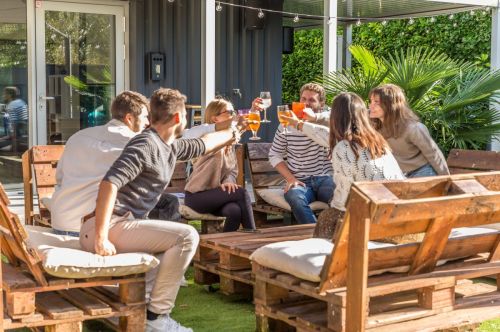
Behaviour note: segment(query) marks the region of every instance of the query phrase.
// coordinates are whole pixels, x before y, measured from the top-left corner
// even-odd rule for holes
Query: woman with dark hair
[[[291,126],[294,126],[322,146],[329,146],[334,173],[334,181],[336,185],[331,205],[332,209],[326,210],[321,214],[328,214],[328,218],[320,216],[313,236],[332,239],[335,228],[340,224],[345,212],[345,206],[352,183],[356,181],[371,181],[389,179],[405,179],[384,138],[372,127],[365,104],[359,96],[353,93],[347,92],[337,95],[333,102],[329,127],[299,120],[294,116],[286,118]]]
[[[448,175],[449,171],[443,154],[437,145],[431,137],[427,128],[418,118],[408,106],[404,92],[400,87],[392,84],[386,84],[371,90],[369,95],[370,99],[370,117],[375,127],[388,142],[399,165],[407,177],[418,177],[440,175]]]
[[[232,145],[199,158],[193,163],[193,171],[189,178],[185,188],[185,205],[199,213],[208,213],[226,217],[223,232],[237,231],[241,225],[245,229],[255,229],[253,213],[250,196],[246,190],[235,183],[238,173],[238,168],[234,145]],[[220,98],[216,98],[209,103],[205,111],[205,123],[210,124],[227,121],[232,118],[234,111],[233,105],[227,100]]]

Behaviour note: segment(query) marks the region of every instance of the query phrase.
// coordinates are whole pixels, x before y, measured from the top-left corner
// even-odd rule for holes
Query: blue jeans
[[[55,229],[52,229],[54,234],[61,235],[66,235],[75,237],[79,237],[80,236],[79,232],[68,231],[64,231]]]
[[[416,169],[405,174],[407,178],[426,177],[431,176],[435,176],[438,174],[437,173],[430,164],[426,164]]]
[[[291,207],[292,212],[298,224],[316,223],[316,217],[309,205],[311,203],[315,201],[321,201],[327,203],[329,203],[333,195],[335,185],[331,176],[312,176],[304,179],[299,179],[307,186],[305,187],[299,186],[292,188],[284,195],[285,199]]]

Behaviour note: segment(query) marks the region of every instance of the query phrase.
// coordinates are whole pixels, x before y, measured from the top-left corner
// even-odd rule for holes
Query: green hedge
[[[411,46],[419,46],[424,45],[433,47],[444,52],[453,58],[472,61],[483,67],[489,67],[490,60],[491,12],[475,11],[473,15],[469,12],[456,14],[451,18],[447,16],[437,16],[434,22],[429,18],[415,19],[413,24],[409,24],[409,20],[400,20],[390,21],[386,24],[378,23],[369,23],[353,27],[353,43],[364,46],[373,51],[376,55],[380,55]],[[321,29],[295,31],[294,53],[289,55],[283,55],[282,61],[283,71],[283,103],[298,100],[300,87],[322,74],[322,42],[323,34]]]

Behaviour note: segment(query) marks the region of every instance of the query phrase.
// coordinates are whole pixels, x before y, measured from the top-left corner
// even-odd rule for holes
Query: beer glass
[[[248,139],[253,140],[260,140],[261,138],[257,136],[257,132],[260,126],[261,121],[260,116],[260,112],[258,111],[251,111],[248,115],[249,128],[250,128],[253,134],[254,135]]]
[[[283,133],[285,133],[285,134],[289,132],[287,129],[288,123],[288,121],[282,118],[282,115],[290,117],[291,115],[289,108],[288,110],[288,105],[279,105],[277,108],[277,113],[279,121],[282,125],[284,129],[283,128]]]
[[[272,105],[272,101],[270,92],[266,91],[262,91],[264,92],[260,92],[260,97],[262,100],[262,107],[264,110],[264,119],[260,122],[264,123],[268,123],[270,122],[267,118],[267,108],[268,108]]]

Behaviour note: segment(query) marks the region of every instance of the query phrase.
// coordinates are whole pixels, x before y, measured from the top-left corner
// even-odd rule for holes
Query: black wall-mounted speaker
[[[286,26],[282,28],[282,53],[285,54],[289,54],[293,53],[294,47],[294,29],[295,28]]]
[[[264,29],[266,23],[267,17],[269,13],[264,11],[264,18],[258,18],[259,11],[254,9],[244,9],[244,16],[245,28],[249,30],[257,30]],[[267,0],[246,0],[245,3],[246,6],[257,8],[267,9],[269,1]]]

